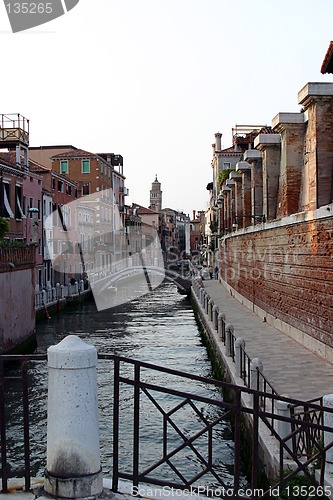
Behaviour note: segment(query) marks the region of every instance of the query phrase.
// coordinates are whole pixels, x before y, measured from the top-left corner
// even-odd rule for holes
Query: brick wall
[[[333,339],[333,217],[326,218],[268,229],[247,234],[234,235],[224,239],[221,248],[221,269],[223,279],[240,294],[254,304],[273,316],[306,333],[315,339],[332,347]]]

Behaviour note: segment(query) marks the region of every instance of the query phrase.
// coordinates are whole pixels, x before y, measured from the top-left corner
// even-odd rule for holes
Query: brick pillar
[[[226,182],[226,186],[230,188],[231,190],[228,195],[230,208],[230,227],[233,231],[234,228],[235,220],[235,214],[236,216],[235,209],[235,183],[233,180],[227,179]]]
[[[304,141],[305,132],[304,113],[279,113],[272,121],[274,131],[280,134],[281,140],[281,162],[280,167],[279,190],[277,204],[277,217],[283,217],[301,211],[301,184],[303,165]]]
[[[303,106],[308,123],[305,136],[305,145],[304,172],[302,182],[302,199],[303,209],[308,210],[314,209],[332,202],[333,194],[333,144],[332,140],[333,126],[333,83],[307,83],[298,94],[298,103]]]
[[[234,187],[234,198],[235,196],[234,205],[234,210],[235,212],[234,221],[237,226],[242,227],[242,176],[240,173],[236,172],[231,172],[230,175],[230,179],[235,182]]]
[[[251,166],[251,214],[255,216],[252,220],[254,224],[262,222],[263,208],[263,184],[262,161],[262,152],[255,150],[249,150],[244,153],[244,158]]]
[[[280,167],[280,158],[281,154],[280,149],[280,134],[258,134],[254,142],[255,148],[262,152],[263,185],[263,214],[266,218],[266,220],[272,220],[276,218],[277,214],[277,205],[278,187]]]
[[[226,231],[231,231],[232,224],[231,217],[231,203],[232,199],[231,194],[231,189],[229,186],[223,185],[221,190],[224,197],[224,222],[225,226],[224,226]]]
[[[252,224],[251,213],[252,204],[251,199],[251,165],[245,161],[241,161],[236,164],[236,172],[242,173],[242,220],[239,220],[239,225],[244,228]]]

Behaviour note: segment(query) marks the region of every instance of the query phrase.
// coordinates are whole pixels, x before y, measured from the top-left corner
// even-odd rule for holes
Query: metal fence
[[[247,459],[251,466],[251,471],[246,483],[249,491],[256,491],[255,498],[270,498],[271,489],[259,492],[260,453],[259,436],[263,428],[268,429],[278,451],[279,477],[273,487],[282,488],[289,479],[301,472],[316,489],[318,485],[313,472],[318,466],[319,484],[323,485],[326,452],[333,446],[333,441],[323,439],[324,432],[332,434],[332,429],[324,424],[323,416],[325,412],[332,413],[333,409],[324,407],[318,402],[304,402],[278,396],[274,394],[229,384],[216,380],[109,354],[99,354],[99,364],[105,364],[105,373],[111,377],[110,398],[104,403],[112,407],[112,438],[109,443],[112,448],[112,470],[113,490],[117,492],[119,479],[129,479],[134,486],[145,483],[182,489],[189,489],[193,492],[209,477],[215,488],[233,490],[233,498],[253,498],[249,495],[239,495],[239,491],[244,484],[241,451],[242,428],[246,422],[249,441]],[[37,363],[45,363],[46,356],[2,356],[0,358],[0,415],[2,492],[7,492],[10,473],[10,465],[7,459],[8,443],[7,435],[12,417],[6,411],[9,384],[14,378],[21,386],[21,408],[24,445],[22,455],[26,490],[30,488],[31,474],[29,407],[31,403],[29,370]],[[219,463],[220,451],[215,452],[215,444],[221,445],[220,425],[227,423],[232,433],[232,453],[231,474],[225,476]],[[156,432],[156,441],[162,445],[152,453],[152,448],[147,445],[146,434],[150,427],[148,408],[160,415],[161,427]],[[279,415],[274,409],[281,400],[291,408],[290,416]],[[124,412],[131,415],[131,432],[122,428]],[[169,380],[162,386],[154,383],[157,372],[165,374]],[[182,421],[181,414],[186,407],[192,413],[192,420]],[[217,388],[219,395],[212,396],[202,385]],[[190,463],[196,463],[197,470],[188,475],[187,468]],[[124,466],[123,453],[132,457],[131,463]],[[281,424],[290,426],[290,433],[281,432]],[[15,370],[8,369],[7,363],[18,364]],[[250,396],[251,404],[243,403]],[[221,393],[228,394],[228,398],[223,398]],[[267,402],[263,408],[262,399]],[[204,405],[211,409],[206,411]]]

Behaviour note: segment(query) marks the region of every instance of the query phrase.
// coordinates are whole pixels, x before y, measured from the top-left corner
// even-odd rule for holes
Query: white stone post
[[[78,294],[79,290],[79,285],[77,281],[75,283],[75,294]]]
[[[231,351],[232,333],[234,332],[234,328],[232,324],[227,324],[225,328],[226,342],[226,356],[230,357],[231,355]]]
[[[242,356],[242,348],[244,351],[245,347],[245,340],[240,337],[236,339],[235,344],[235,358],[236,372],[236,376],[237,376],[241,378],[242,376],[242,360],[241,362]],[[243,371],[245,369],[244,365],[243,367]]]
[[[103,488],[102,473],[100,465],[99,430],[96,374],[97,356],[96,348],[86,343],[74,335],[69,335],[58,344],[48,349],[48,362],[49,372],[48,395],[47,440],[47,460],[44,487],[46,492],[57,497],[68,498],[77,498],[97,496],[101,493]]]
[[[43,290],[42,293],[42,297],[43,305],[46,306],[47,304],[47,294],[46,290]]]
[[[81,292],[84,291],[84,282],[81,278],[79,285],[80,285],[79,288]]]
[[[324,431],[324,446],[329,445],[333,440],[333,413],[324,412],[324,426],[328,426],[328,427],[332,428],[332,432]],[[333,472],[333,446],[326,451],[326,470],[329,472]],[[333,410],[333,394],[323,396],[323,406],[328,407]]]
[[[64,285],[60,285],[60,291],[61,299],[65,298],[64,297]]]
[[[290,410],[289,403],[284,401],[276,400],[275,401],[276,412],[278,416],[290,418]],[[278,424],[277,432],[279,436],[283,439],[287,436],[291,434],[291,422],[283,421],[278,419]],[[286,441],[286,445],[292,450],[292,440],[291,438]],[[290,457],[290,455],[284,448],[283,453],[283,457],[286,458]]]

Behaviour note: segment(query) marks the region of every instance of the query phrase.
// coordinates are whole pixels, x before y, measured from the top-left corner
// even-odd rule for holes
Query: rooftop
[[[324,59],[322,65],[321,69],[321,73],[324,74],[328,73],[333,74],[333,41],[330,42],[330,43]]]

